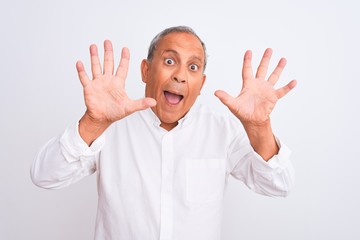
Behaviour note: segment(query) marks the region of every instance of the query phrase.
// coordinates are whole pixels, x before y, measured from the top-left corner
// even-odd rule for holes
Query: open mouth
[[[177,104],[182,100],[184,96],[182,95],[180,95],[166,91],[164,91],[164,95],[168,103],[173,104],[171,105],[175,105]]]

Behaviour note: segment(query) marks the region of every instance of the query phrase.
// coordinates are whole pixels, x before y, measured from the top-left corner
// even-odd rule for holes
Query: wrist
[[[251,122],[247,123],[243,123],[244,128],[245,130],[248,134],[257,135],[261,135],[265,134],[272,133],[272,129],[270,120],[266,120],[265,122],[259,123],[255,123]]]
[[[80,120],[79,123],[79,133],[82,139],[90,146],[92,143],[94,141],[112,124],[107,122],[95,121],[89,116],[87,112],[86,112]]]
[[[255,151],[256,152],[265,160],[267,161],[268,160],[276,154],[278,153],[279,149],[278,145],[277,145],[275,137],[272,131],[270,120],[263,124],[254,124],[244,125],[245,130],[249,139],[250,143]]]

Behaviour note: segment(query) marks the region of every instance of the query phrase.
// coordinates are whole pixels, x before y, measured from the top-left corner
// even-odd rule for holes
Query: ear
[[[202,88],[206,80],[206,75],[204,73],[203,76],[201,88]]]
[[[142,81],[145,83],[147,83],[148,79],[149,63],[147,59],[143,59],[141,63],[141,69]]]
[[[202,83],[200,88],[199,95],[201,94],[201,90],[206,80],[206,76],[207,75],[203,74],[202,79]]]

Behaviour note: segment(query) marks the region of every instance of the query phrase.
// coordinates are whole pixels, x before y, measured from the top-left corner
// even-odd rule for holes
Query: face
[[[141,65],[142,79],[146,84],[145,93],[146,97],[154,98],[157,102],[157,106],[151,108],[161,121],[161,127],[170,130],[176,126],[178,122],[190,109],[194,103],[200,92],[205,81],[206,77],[203,73],[204,63],[204,50],[199,40],[194,36],[188,33],[175,33],[169,34],[162,38],[158,44],[151,62],[143,60]]]

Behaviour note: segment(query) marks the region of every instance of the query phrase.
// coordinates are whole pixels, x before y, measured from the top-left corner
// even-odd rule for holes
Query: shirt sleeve
[[[230,172],[232,176],[242,181],[252,190],[260,194],[273,197],[284,197],[288,195],[294,184],[295,176],[293,167],[290,158],[291,152],[285,144],[278,139],[276,140],[279,147],[279,152],[266,162],[259,154],[257,154],[249,144],[243,144],[247,141],[242,141],[242,144],[238,144],[238,150],[232,152],[230,158],[236,163]]]
[[[35,158],[31,167],[31,171],[30,172],[33,183],[38,186],[44,188],[56,189],[65,187],[80,180],[84,177],[90,175],[96,171],[96,163],[100,152],[104,144],[105,140],[103,135],[93,142],[90,147],[83,141],[78,131],[78,123],[66,129],[62,135],[53,138],[44,145]]]

